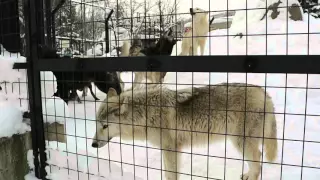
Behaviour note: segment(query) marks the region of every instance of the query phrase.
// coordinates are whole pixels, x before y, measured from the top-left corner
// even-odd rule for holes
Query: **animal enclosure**
[[[108,179],[174,180],[178,179],[247,180],[316,180],[320,175],[320,132],[320,88],[319,61],[320,27],[318,2],[291,0],[200,0],[196,1],[188,0],[95,0],[12,0],[17,11],[12,20],[3,21],[8,15],[0,11],[0,37],[5,35],[11,23],[19,23],[20,51],[14,50],[6,38],[0,38],[1,50],[0,61],[11,58],[14,63],[13,69],[20,69],[26,79],[21,91],[28,94],[25,102],[19,105],[27,107],[31,129],[33,154],[31,171],[26,177],[36,177],[40,179],[70,179],[81,180]],[[0,76],[2,93],[9,94],[5,81]],[[8,8],[1,1],[0,8]],[[18,91],[12,86],[12,91]]]

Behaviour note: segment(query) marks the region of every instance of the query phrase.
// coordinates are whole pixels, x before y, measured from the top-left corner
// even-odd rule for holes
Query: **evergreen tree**
[[[66,2],[61,9],[60,9],[55,18],[56,26],[56,35],[58,36],[75,37],[79,36],[81,28],[80,27],[81,25],[79,17],[77,17],[76,7],[74,3],[70,2],[70,0],[67,0]]]

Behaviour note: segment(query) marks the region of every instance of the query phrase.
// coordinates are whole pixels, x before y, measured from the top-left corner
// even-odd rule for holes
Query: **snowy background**
[[[318,95],[320,91],[320,75],[313,75],[257,74],[247,73],[247,83],[267,86],[267,91],[274,101],[277,114],[278,134],[278,139],[285,139],[285,141],[279,140],[279,147],[277,164],[263,164],[262,179],[269,180],[283,179],[288,180],[296,180],[301,179],[316,180],[320,175],[320,162],[319,141],[320,123],[317,115],[320,115],[320,99]],[[68,173],[71,179],[98,179],[96,175],[108,177],[110,171],[118,173],[122,171],[125,173],[123,179],[131,179],[135,176],[144,179],[161,179],[161,151],[151,147],[146,148],[146,142],[129,142],[120,141],[119,137],[115,138],[104,148],[97,150],[91,147],[92,138],[95,132],[95,113],[100,103],[90,102],[94,99],[90,95],[84,104],[70,103],[69,108],[69,116],[66,120],[67,144],[53,143],[49,144],[52,149],[49,154],[52,160],[50,163],[54,165],[50,170],[55,177],[66,178]],[[190,179],[190,173],[194,179],[206,179],[204,177],[233,180],[239,179],[242,172],[242,158],[229,143],[221,143],[209,146],[209,150],[201,147],[193,147],[192,151],[193,155],[188,154],[191,150],[185,149],[186,154],[182,154],[179,172],[183,173],[180,179]],[[268,44],[266,52],[266,35],[248,37],[248,54],[287,54],[320,54],[318,46],[320,42],[319,35],[310,35],[308,42],[308,36],[300,33],[308,33],[308,21],[299,22],[289,21],[287,28],[282,18],[268,22],[268,33],[282,33],[291,32],[300,34],[292,35],[269,35],[267,39]],[[225,82],[246,82],[246,73],[179,73],[169,72],[165,78],[165,83],[180,84],[178,88],[192,87],[191,82],[200,86]],[[237,54],[246,54],[245,37],[241,40],[230,38],[227,44],[227,30],[218,30],[210,33],[211,38],[207,42],[206,54],[216,55]],[[249,33],[265,34],[265,24],[261,23],[252,28]],[[320,22],[310,17],[309,32],[314,32],[319,28]],[[122,79],[127,82],[125,88],[129,88],[132,77],[130,73],[122,73]],[[103,99],[106,95],[96,90],[99,98]],[[175,48],[179,54],[180,43]],[[176,85],[168,86],[170,88],[175,89]],[[245,163],[244,172],[248,169]],[[59,154],[56,150],[64,152]],[[55,166],[64,167],[59,169]],[[108,159],[112,162],[110,166]],[[285,45],[288,39],[288,46]],[[305,15],[305,20],[309,17]],[[309,43],[309,53],[307,47]],[[73,169],[68,171],[66,168]]]
[[[171,89],[191,87],[193,83],[201,86],[223,82],[245,82],[266,87],[267,92],[271,95],[275,105],[278,131],[278,158],[274,164],[263,163],[262,180],[317,180],[320,175],[320,118],[320,75],[231,73],[181,73],[169,72],[165,78],[165,83],[178,85],[166,85]],[[41,85],[43,98],[44,120],[52,122],[57,121],[62,122],[66,125],[67,143],[48,142],[49,167],[47,169],[50,178],[54,180],[83,180],[126,179],[157,180],[165,177],[161,173],[162,158],[161,151],[153,147],[146,147],[146,142],[134,141],[135,142],[122,141],[118,138],[113,138],[109,144],[98,150],[91,147],[92,138],[96,130],[95,114],[101,102],[95,102],[89,93],[82,105],[71,101],[68,106],[60,99],[51,97],[56,88],[55,79],[51,72],[41,72]],[[206,55],[275,55],[298,54],[311,55],[320,54],[320,35],[316,34],[320,28],[320,21],[304,13],[304,20],[299,22],[291,21],[287,22],[287,16],[283,13],[275,20],[268,19],[267,25],[264,21],[258,21],[261,12],[249,13],[247,34],[255,35],[240,39],[226,36],[240,32],[246,33],[243,27],[244,20],[240,13],[234,18],[239,20],[228,30],[218,30],[210,32],[205,52]],[[195,147],[183,150],[179,170],[181,174],[180,179],[199,179],[207,177],[214,179],[226,179],[231,180],[240,179],[243,164],[241,155],[237,153],[230,143],[219,143],[204,147]],[[0,63],[1,82],[6,81],[5,90],[1,90],[0,109],[0,122],[8,122],[8,117],[1,115],[12,110],[12,117],[19,117],[22,110],[28,108],[26,83],[12,83],[13,82],[26,82],[25,72],[8,70],[14,61],[26,61],[22,56],[7,53],[0,57]],[[21,133],[27,131],[28,127],[20,123],[20,125],[12,127],[13,131],[7,132],[1,127],[0,136],[10,136],[14,133]],[[121,73],[126,89],[131,88],[132,73]],[[243,8],[243,1],[230,1],[229,6],[239,9]],[[210,8],[214,4],[216,9],[226,9],[224,1],[217,3],[211,3]],[[181,42],[177,42],[172,55],[176,55],[180,53]],[[105,99],[105,94],[94,88],[99,100]],[[32,171],[26,176],[26,180],[35,180]],[[30,168],[32,168],[32,152],[29,151]],[[244,163],[244,173],[249,169]],[[201,6],[209,3],[201,1]]]

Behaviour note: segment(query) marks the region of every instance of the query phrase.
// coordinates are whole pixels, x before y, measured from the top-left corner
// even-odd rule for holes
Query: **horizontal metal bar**
[[[26,63],[14,63],[13,68],[14,69],[27,69],[28,68],[28,64]]]
[[[137,57],[113,57],[95,58],[51,59],[40,59],[37,63],[37,70],[44,71],[152,71],[175,72],[241,72],[264,73],[292,73],[315,74],[320,74],[320,56],[303,56],[297,55],[287,56],[283,55],[283,56],[278,55],[276,56],[159,56]]]

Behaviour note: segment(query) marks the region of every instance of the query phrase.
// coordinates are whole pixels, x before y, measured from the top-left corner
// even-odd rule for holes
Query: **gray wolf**
[[[263,140],[264,153],[269,161],[275,161],[277,154],[277,126],[274,111],[274,106],[271,97],[267,94],[263,88],[253,85],[241,83],[220,83],[222,84],[213,85],[197,88],[188,88],[176,91],[170,90],[159,85],[149,86],[145,88],[134,90],[129,90],[117,95],[116,91],[111,88],[108,93],[108,96],[100,106],[97,113],[97,130],[92,143],[92,147],[99,148],[103,147],[114,137],[120,137],[124,140],[145,140],[157,147],[163,149],[165,175],[167,180],[176,180],[177,174],[178,156],[177,151],[179,152],[185,147],[207,145],[209,141],[211,143],[223,141],[226,136],[233,144],[241,155],[244,153],[244,160],[249,160],[249,171],[241,177],[244,180],[257,180],[260,173],[261,166],[259,162],[261,155],[259,148]]]
[[[138,40],[134,40],[134,42],[132,46],[130,46],[129,41],[124,41],[123,45],[121,49],[121,56],[145,56],[166,55],[171,55],[173,48],[177,41],[174,39],[173,35],[173,31],[170,27],[170,29],[162,35],[158,41],[155,46],[153,46],[143,49],[142,50],[139,44],[140,44]],[[135,72],[135,77],[134,81],[133,88],[141,87],[140,84],[145,83],[158,83],[163,82],[166,72]]]
[[[191,55],[198,55],[198,49],[200,46],[200,51],[202,56],[204,53],[207,36],[207,34],[209,31],[209,21],[208,12],[202,9],[198,8],[190,8],[190,13],[193,19],[192,22],[192,26],[189,30],[184,33],[181,47],[181,51],[180,56]]]
[[[93,82],[98,89],[103,92],[107,93],[110,87],[115,88],[119,95],[122,91],[119,78],[117,72],[70,72],[52,71],[56,78],[57,84],[57,91],[52,95],[59,97],[64,100],[67,104],[70,99],[70,91],[74,92],[78,89],[82,89],[87,86],[89,82]],[[40,44],[39,48],[39,57],[44,58],[48,58],[57,59],[61,58],[57,53],[56,49],[45,46],[41,46]]]

